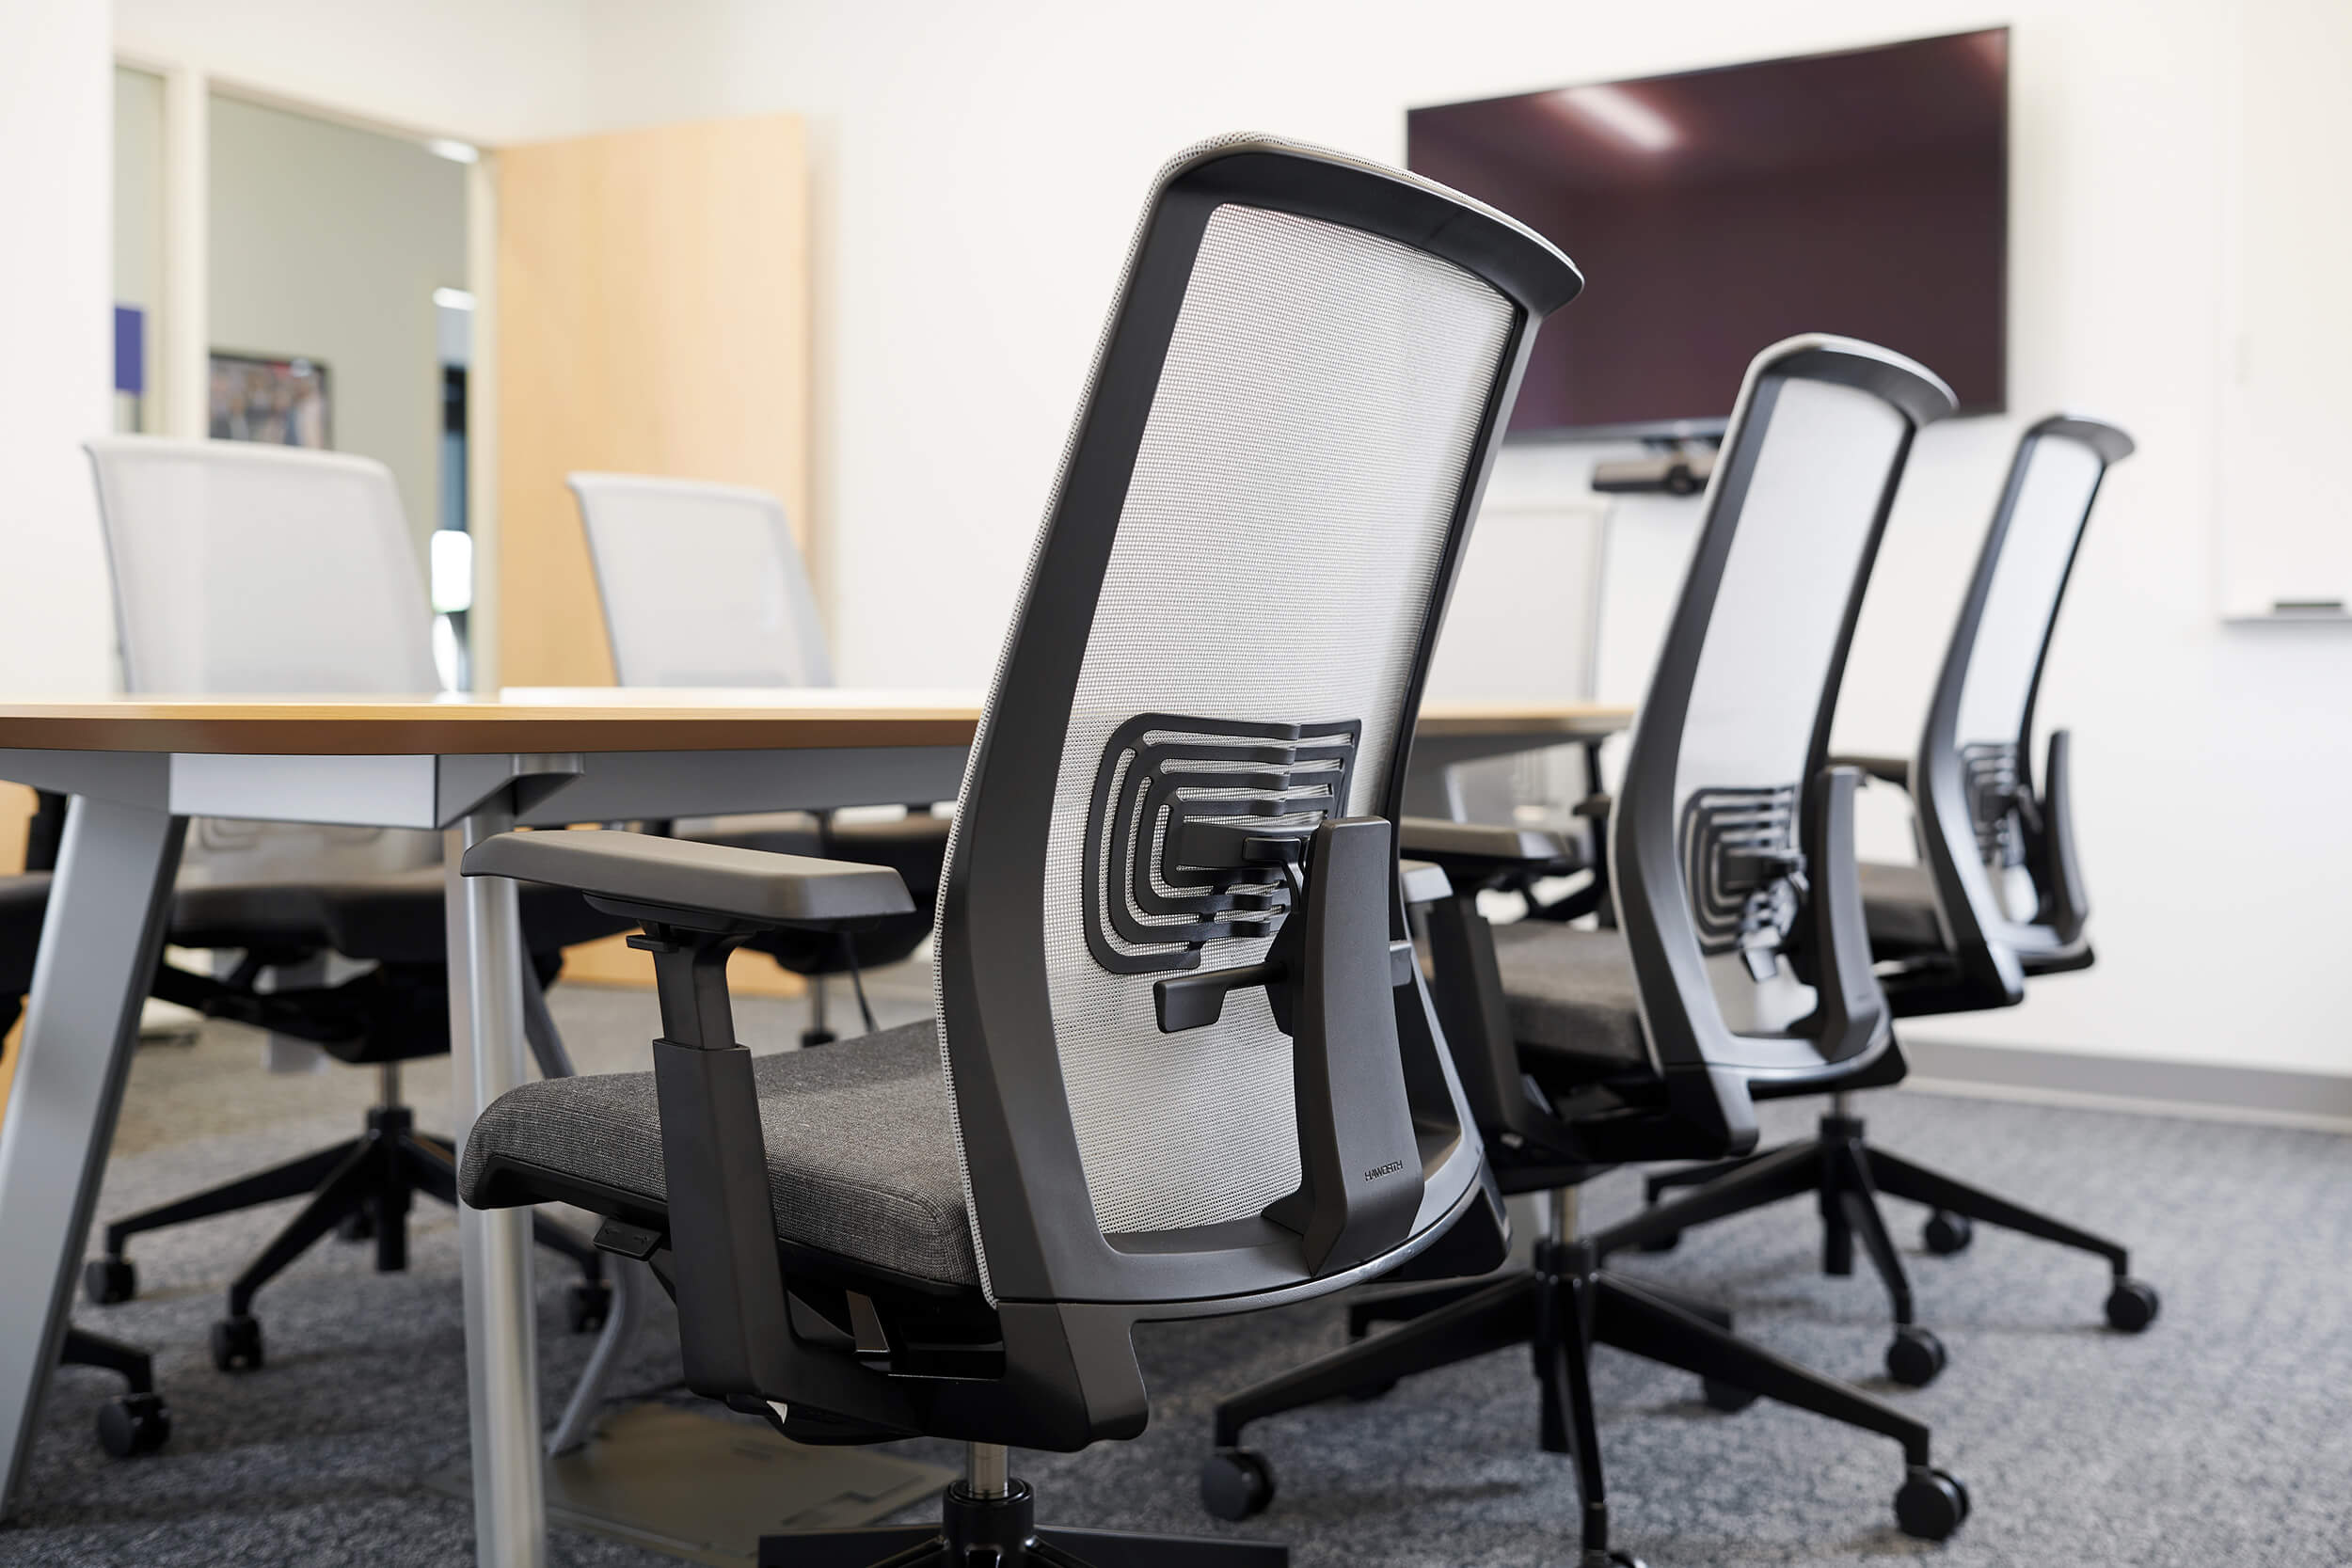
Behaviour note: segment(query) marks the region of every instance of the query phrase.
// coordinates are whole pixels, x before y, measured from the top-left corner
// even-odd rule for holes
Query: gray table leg
[[[162,945],[167,903],[186,822],[157,811],[76,797],[70,812],[39,949],[22,1048],[0,1138],[0,1428],[8,1441],[5,1471],[0,1471],[0,1517],[13,1511],[47,1384],[69,1323],[71,1299],[111,1141],[143,1003]]]
[[[473,1494],[479,1562],[483,1568],[543,1568],[546,1528],[537,1394],[530,1209],[478,1210],[459,1208],[467,1331]],[[498,1096],[526,1080],[522,949],[516,889],[504,879],[459,877],[457,865],[465,848],[514,825],[511,805],[503,802],[478,809],[447,836],[453,1062],[460,1154],[474,1119]]]

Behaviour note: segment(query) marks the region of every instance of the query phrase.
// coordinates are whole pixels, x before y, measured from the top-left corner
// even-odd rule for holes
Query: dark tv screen
[[[1747,362],[1768,344],[1800,332],[1831,332],[1865,339],[1915,357],[1947,379],[1966,413],[2004,408],[2008,29],[2001,28],[1877,47],[1409,111],[1408,166],[1504,211],[1555,241],[1585,272],[1587,291],[1539,333],[1510,428],[1518,436],[1708,433],[1728,419]]]

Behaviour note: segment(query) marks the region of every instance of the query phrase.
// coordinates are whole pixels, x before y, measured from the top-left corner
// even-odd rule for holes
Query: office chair
[[[1503,1225],[1407,940],[1394,837],[1410,730],[1446,591],[1538,323],[1581,287],[1573,265],[1529,230],[1424,181],[1340,154],[1245,135],[1202,144],[1163,171],[1137,237],[971,755],[938,912],[938,1018],[834,1048],[753,1058],[732,1038],[723,954],[758,927],[822,927],[907,913],[913,903],[894,871],[627,833],[507,833],[469,850],[464,871],[578,886],[603,907],[640,917],[661,980],[654,1072],[523,1086],[493,1103],[467,1138],[466,1196],[485,1207],[564,1196],[608,1215],[599,1243],[652,1260],[677,1300],[688,1383],[807,1442],[869,1442],[924,1433],[969,1443],[967,1475],[947,1492],[941,1527],[801,1533],[762,1542],[763,1564],[1281,1564],[1282,1546],[1036,1528],[1030,1489],[1009,1473],[1009,1446],[1070,1451],[1142,1431],[1149,1407],[1129,1336],[1136,1321],[1233,1314],[1317,1296],[1411,1261],[1450,1274],[1500,1261]]]
[[[210,837],[246,851],[216,857],[211,872],[260,867],[268,879],[184,884],[175,893],[167,940],[175,946],[241,953],[225,979],[161,965],[151,992],[207,1013],[311,1042],[338,1060],[377,1069],[381,1091],[359,1137],[106,1225],[103,1257],[85,1265],[85,1294],[101,1306],[132,1299],[137,1288],[127,1243],[143,1232],[307,1194],[305,1207],[232,1284],[211,1347],[222,1370],[256,1369],[263,1360],[261,1323],[251,1311],[256,1292],[331,1228],[373,1243],[379,1272],[405,1268],[407,1213],[416,1192],[456,1202],[456,1165],[450,1143],[417,1130],[399,1091],[402,1063],[449,1051],[444,885],[434,835],[343,830],[274,836],[263,824],[230,824]],[[133,692],[410,693],[436,689],[426,597],[390,474],[373,460],[245,444],[124,436],[89,441],[115,592],[126,687]],[[574,895],[540,888],[522,903],[523,929],[537,985],[525,987],[529,1031],[546,1069],[560,1069],[562,1050],[539,993],[561,968],[563,947],[628,928]],[[610,1306],[601,1256],[582,1240],[544,1218],[535,1227],[539,1242],[577,1260],[583,1275],[569,1303],[575,1329],[596,1327]],[[286,860],[312,861],[342,848],[343,863],[296,881],[283,874]],[[324,984],[325,956],[373,967],[338,984]]]
[[[2105,471],[2135,450],[2129,436],[2110,425],[2061,416],[2039,421],[2022,436],[1957,622],[1914,758],[1855,758],[1852,764],[1913,795],[1923,864],[1863,864],[1860,873],[1870,944],[1893,1014],[1909,1018],[1983,1010],[2021,1002],[2026,977],[2089,968],[2093,957],[2085,930],[2088,908],[2071,816],[2068,731],[2051,734],[2042,788],[2037,793],[2028,758],[2038,689],[2064,591]],[[1909,1385],[1931,1382],[1947,1359],[1939,1339],[1915,1323],[1911,1287],[1876,1200],[1883,1193],[1929,1206],[1923,1242],[1937,1256],[1963,1251],[1979,1220],[2105,1257],[2112,1272],[2105,1313],[2112,1329],[2137,1334],[2154,1322],[2161,1301],[2154,1288],[2131,1276],[2125,1247],[1868,1145],[1863,1120],[1838,1092],[1812,1139],[1740,1161],[1665,1173],[1647,1181],[1650,1201],[1676,1186],[1699,1190],[1646,1214],[1621,1238],[1655,1250],[1670,1246],[1684,1227],[1813,1192],[1824,1215],[1824,1271],[1850,1275],[1857,1234],[1890,1296],[1898,1332],[1886,1357],[1889,1374]]]
[[[834,684],[822,626],[803,559],[779,499],[756,488],[636,475],[576,472],[568,475],[590,546],[617,678],[623,686],[751,688],[829,687]],[[849,974],[864,1008],[862,971],[904,959],[929,935],[950,823],[922,802],[898,820],[841,820],[829,812],[683,825],[683,836],[775,852],[889,865],[898,871],[915,901],[914,911],[853,933],[775,930],[757,933],[745,943],[809,981],[811,1021],[801,1043],[829,1043],[827,977]]]
[[[1609,826],[1618,929],[1588,930],[1532,920],[1493,927],[1478,912],[1479,891],[1514,868],[1543,866],[1557,851],[1549,834],[1419,819],[1404,825],[1405,853],[1442,867],[1452,887],[1426,913],[1438,1016],[1503,1192],[1552,1195],[1532,1268],[1354,1305],[1349,1326],[1359,1341],[1219,1404],[1201,1494],[1212,1513],[1243,1518],[1271,1502],[1275,1481],[1265,1457],[1239,1446],[1249,1422],[1339,1395],[1376,1396],[1399,1378],[1518,1345],[1534,1346],[1544,1449],[1573,1455],[1582,1507],[1581,1562],[1590,1568],[1635,1561],[1613,1546],[1588,1366],[1595,1346],[1609,1345],[1701,1375],[1708,1402],[1731,1411],[1762,1395],[1899,1441],[1907,1468],[1894,1505],[1900,1528],[1925,1540],[1947,1537],[1968,1514],[1966,1490],[1931,1462],[1929,1428],[1904,1413],[1734,1336],[1727,1314],[1672,1291],[1601,1272],[1598,1242],[1577,1233],[1577,1187],[1618,1164],[1752,1148],[1756,1100],[1870,1079],[1896,1056],[1886,1006],[1870,973],[1851,836],[1856,771],[1828,766],[1829,716],[1865,582],[1915,428],[1952,411],[1949,389],[1915,363],[1850,339],[1802,336],[1767,349],[1751,366],[1730,422],[1695,552],[1636,727]],[[1401,1326],[1363,1338],[1385,1318]]]

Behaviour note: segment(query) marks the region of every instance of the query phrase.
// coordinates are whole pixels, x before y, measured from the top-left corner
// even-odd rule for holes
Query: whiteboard
[[[2225,300],[2231,340],[2222,393],[2217,508],[2221,531],[2222,612],[2231,618],[2268,616],[2294,606],[2352,603],[2352,98],[2344,77],[2352,55],[2352,4],[2344,0],[2236,0],[2238,36],[2228,132]]]

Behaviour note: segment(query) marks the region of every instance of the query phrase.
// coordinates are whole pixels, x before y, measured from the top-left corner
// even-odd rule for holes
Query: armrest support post
[[[1323,821],[1313,835],[1305,898],[1287,922],[1300,925],[1293,994],[1294,1068],[1302,1172],[1301,1187],[1267,1209],[1266,1217],[1301,1234],[1307,1265],[1317,1274],[1346,1267],[1395,1245],[1408,1234],[1423,1196],[1422,1167],[1406,1090],[1392,994],[1396,986],[1389,924],[1396,861],[1388,819],[1369,816]]]
[[[675,1281],[687,1384],[705,1396],[765,1396],[780,1383],[782,1358],[791,1340],[787,1297],[778,1251],[751,1053],[734,1038],[725,979],[726,958],[742,937],[652,927],[629,943],[653,954],[664,1036],[653,1043]]]

